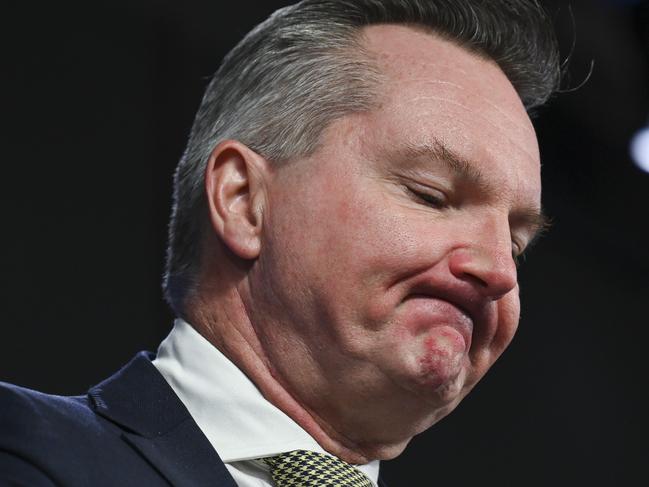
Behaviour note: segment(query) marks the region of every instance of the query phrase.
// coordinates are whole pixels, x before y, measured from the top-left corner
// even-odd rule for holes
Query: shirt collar
[[[311,436],[286,414],[266,400],[250,379],[226,357],[184,320],[177,319],[171,332],[158,348],[157,356],[153,363],[161,373],[184,404],[197,424],[225,463],[276,455],[288,451],[300,449],[326,453]],[[379,462],[375,461],[358,467],[375,482],[378,476]]]

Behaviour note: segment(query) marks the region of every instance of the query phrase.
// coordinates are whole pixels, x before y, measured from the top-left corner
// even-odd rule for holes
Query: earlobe
[[[265,200],[265,184],[268,173],[267,161],[262,157],[238,141],[228,140],[220,143],[213,151],[207,165],[205,176],[205,187],[211,228],[229,249],[236,255],[244,259],[255,259],[259,254],[261,246],[261,233]]]

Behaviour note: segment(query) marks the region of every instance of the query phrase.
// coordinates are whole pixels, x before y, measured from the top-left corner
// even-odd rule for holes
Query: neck
[[[395,456],[394,454],[386,454],[379,449],[362,447],[341,434],[316,412],[301,403],[297,395],[290,392],[273,367],[251,322],[238,289],[233,288],[228,291],[215,293],[213,288],[207,297],[203,287],[186,304],[186,319],[196,330],[248,376],[268,401],[280,409],[315,439],[322,448],[337,457],[351,464],[364,464],[374,459]]]

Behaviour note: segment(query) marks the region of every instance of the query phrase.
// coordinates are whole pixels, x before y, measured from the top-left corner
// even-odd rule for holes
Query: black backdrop
[[[172,315],[161,299],[160,285],[172,175],[207,80],[229,48],[274,9],[289,2],[244,0],[235,3],[114,0],[79,4],[7,2],[0,9],[2,157],[2,313],[0,347],[0,379],[58,394],[80,393],[112,372],[140,349],[154,349],[171,327]],[[523,314],[519,332],[511,348],[456,412],[416,439],[399,459],[383,464],[391,485],[648,485],[646,434],[647,339],[649,290],[648,221],[649,176],[634,167],[627,153],[630,137],[649,117],[649,8],[644,2],[573,1],[574,27],[565,1],[550,2],[566,56],[574,40],[569,85],[580,85],[594,60],[594,71],[588,83],[577,91],[558,96],[536,122],[544,161],[545,208],[555,221],[554,229],[535,248],[521,270]]]

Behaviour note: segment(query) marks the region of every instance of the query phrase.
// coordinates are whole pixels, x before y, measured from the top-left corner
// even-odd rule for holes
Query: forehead
[[[496,63],[427,31],[399,25],[375,25],[364,28],[361,42],[378,65],[385,78],[380,95],[381,106],[367,118],[378,138],[373,142],[380,145],[380,141],[398,141],[410,146],[430,146],[441,143],[463,158],[480,166],[480,170],[510,186],[512,190],[540,195],[540,165],[537,141],[533,126],[514,88]]]

